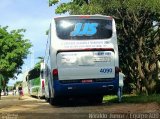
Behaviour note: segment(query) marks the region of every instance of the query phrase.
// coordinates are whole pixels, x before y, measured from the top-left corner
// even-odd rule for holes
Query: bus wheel
[[[54,98],[50,98],[49,102],[51,105],[55,105],[55,101]]]
[[[49,102],[49,98],[46,98],[45,96],[45,101],[48,102]]]
[[[101,104],[103,101],[103,96],[97,96],[95,99],[97,103]]]
[[[119,86],[117,95],[118,97],[118,102],[122,102],[122,87],[120,87]]]
[[[96,103],[101,104],[103,100],[103,96],[93,96],[89,97],[89,102],[93,104],[98,104]]]
[[[56,97],[52,98],[51,97],[49,103],[52,105],[56,105],[54,106],[59,105],[62,103],[62,99],[60,98],[56,98],[58,97],[54,98]]]

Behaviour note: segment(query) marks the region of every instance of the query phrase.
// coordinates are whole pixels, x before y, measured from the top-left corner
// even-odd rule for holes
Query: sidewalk
[[[1,96],[1,100],[0,101],[4,101],[13,100],[11,101],[19,100],[19,96],[18,95],[14,96],[9,94],[10,95],[3,95]],[[36,101],[34,100],[41,101],[41,99],[36,98],[26,95],[22,96],[22,99],[19,101],[27,101],[29,100]]]

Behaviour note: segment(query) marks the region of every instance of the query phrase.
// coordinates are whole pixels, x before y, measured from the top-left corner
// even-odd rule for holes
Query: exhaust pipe
[[[109,85],[108,88],[109,90],[113,90],[114,86],[113,85]]]

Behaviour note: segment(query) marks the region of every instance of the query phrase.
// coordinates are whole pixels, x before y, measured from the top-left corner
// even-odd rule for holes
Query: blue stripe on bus
[[[54,86],[51,88],[54,88],[54,92],[55,94],[53,95],[58,96],[75,96],[96,95],[104,95],[113,94],[117,94],[119,82],[118,77],[117,75],[115,79],[114,77],[113,80],[108,82],[101,82],[85,83],[79,83],[63,84],[58,81],[60,80],[54,80]],[[114,86],[113,90],[109,90],[108,87],[112,85]]]

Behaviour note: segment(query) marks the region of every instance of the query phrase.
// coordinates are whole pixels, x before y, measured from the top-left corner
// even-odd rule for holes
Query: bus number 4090
[[[112,73],[112,68],[101,68],[100,71],[102,73]]]

